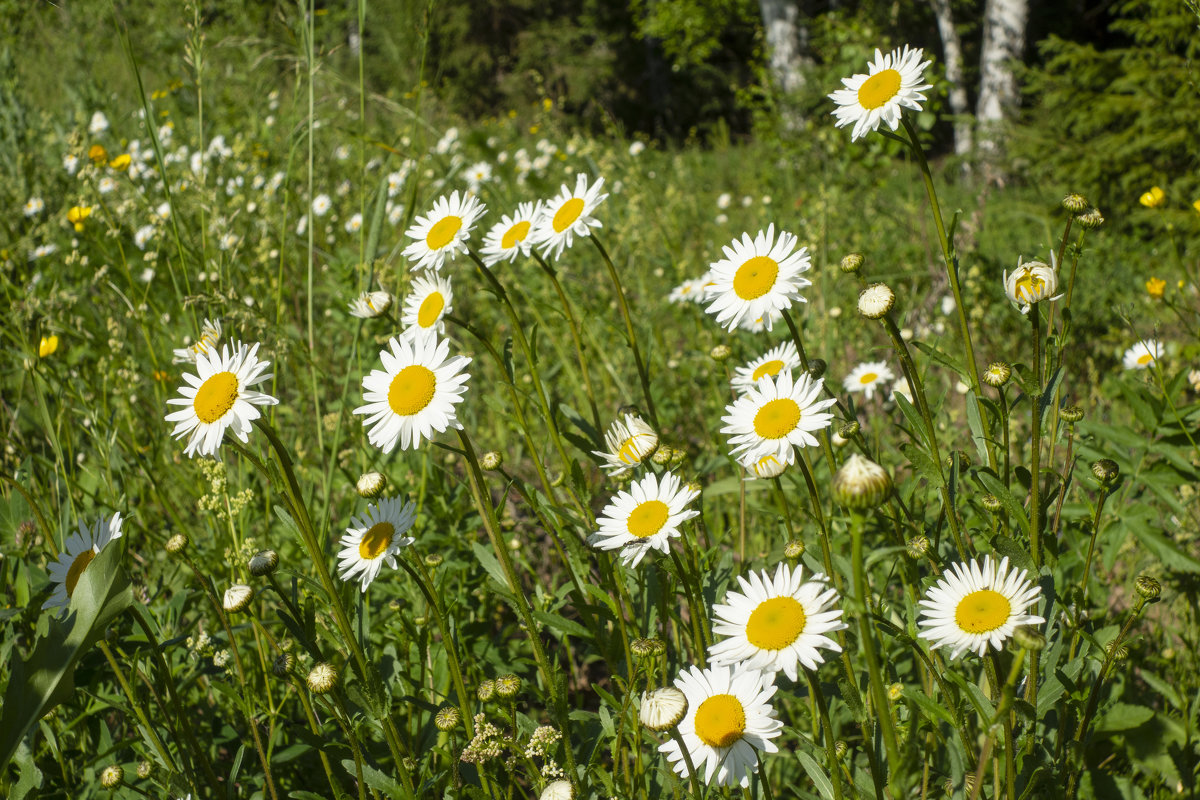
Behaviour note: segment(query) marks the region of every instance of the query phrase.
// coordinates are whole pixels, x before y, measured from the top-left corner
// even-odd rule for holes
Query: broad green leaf
[[[1154,711],[1147,707],[1123,703],[1115,703],[1107,709],[1094,724],[1091,733],[1096,734],[1103,734],[1130,730],[1138,727],[1150,720],[1154,715]]]
[[[1134,531],[1143,544],[1170,569],[1188,572],[1200,573],[1200,560],[1183,552],[1163,534],[1144,526],[1136,526]]]
[[[988,463],[987,441],[977,399],[973,391],[968,393],[966,400],[966,406],[968,425],[981,463]]]
[[[1014,568],[1019,568],[1036,577],[1038,573],[1029,554],[1023,546],[1010,537],[1000,534],[991,538],[991,544],[996,553],[1003,557],[1007,557]]]
[[[901,446],[901,450],[913,465],[916,470],[937,489],[945,485],[945,479],[941,470],[929,455],[918,447],[910,443],[906,443]]]
[[[564,618],[551,612],[539,609],[532,609],[532,616],[538,621],[544,624],[548,629],[561,635],[571,635],[585,640],[589,637],[589,633],[585,627],[578,623]]]
[[[913,435],[919,437],[919,441],[928,446],[928,442],[927,433],[923,419],[918,411],[908,399],[902,394],[896,393],[894,397],[896,404],[901,410],[909,424]]]
[[[402,786],[384,773],[364,763],[362,767],[363,780],[368,786],[391,798],[403,798],[407,796]],[[354,761],[350,759],[345,759],[341,762],[343,767],[352,778],[356,779],[357,773]]]

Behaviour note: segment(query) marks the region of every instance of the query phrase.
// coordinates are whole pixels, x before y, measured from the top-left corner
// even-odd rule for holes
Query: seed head
[[[118,787],[123,783],[124,777],[124,773],[123,768],[119,765],[111,765],[103,769],[100,779],[102,787],[112,790]]]
[[[381,473],[373,471],[362,474],[356,482],[356,489],[360,497],[367,499],[375,499],[379,497],[387,486],[387,478]]]
[[[339,676],[335,668],[327,662],[321,662],[314,666],[307,677],[307,685],[310,691],[315,694],[325,694],[332,690],[337,684]]]
[[[250,586],[243,584],[234,584],[225,591],[223,599],[223,608],[228,613],[237,613],[246,609],[254,596],[254,591]]]
[[[834,476],[832,487],[833,497],[838,504],[850,509],[859,510],[873,509],[881,505],[890,495],[893,485],[891,477],[884,468],[856,453],[850,456]]]
[[[257,552],[251,558],[248,563],[248,570],[252,576],[259,577],[270,575],[276,570],[279,562],[279,558],[276,551],[267,549]]]
[[[858,273],[864,262],[864,256],[859,253],[851,253],[843,257],[839,266],[842,272],[850,274]]]
[[[889,313],[895,304],[895,296],[890,287],[882,283],[877,283],[869,286],[860,293],[858,301],[858,308],[861,315],[869,319],[880,319]]]

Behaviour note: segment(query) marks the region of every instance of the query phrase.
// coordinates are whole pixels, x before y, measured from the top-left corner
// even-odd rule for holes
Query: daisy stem
[[[163,763],[172,773],[180,771],[171,755],[167,750],[155,731],[148,718],[143,703],[138,700],[107,643],[104,639],[99,638],[97,645],[109,663],[115,677],[152,745],[157,752]],[[194,782],[196,776],[189,776]]]
[[[1002,386],[998,390],[998,399],[1000,408],[1003,458],[1003,481],[1006,488],[1009,486],[1011,478],[1010,459],[1010,440],[1009,411],[1006,394]]]
[[[1031,447],[1030,520],[1030,538],[1031,554],[1035,568],[1041,568],[1041,545],[1040,534],[1041,520],[1040,463],[1043,379],[1042,366],[1040,303],[1033,303],[1029,313],[1032,326],[1034,379],[1036,392],[1030,397],[1031,409],[1032,442]]]
[[[702,593],[700,593],[696,576],[690,574],[691,570],[685,566],[674,549],[670,549],[670,554],[680,576],[690,608],[688,609],[692,630],[694,651],[694,657],[701,668],[706,667],[706,649],[710,643],[705,635],[706,625]]]
[[[655,429],[660,426],[651,393],[648,375],[637,340],[626,298],[617,270],[611,258],[597,237],[592,233],[588,237],[601,255],[613,283],[618,305],[625,323],[629,345],[633,353],[643,395],[647,405],[647,410]]]
[[[791,333],[804,372],[811,375],[809,363],[800,330],[787,309],[782,309],[781,314]],[[834,457],[829,435],[827,429],[823,429],[817,434],[831,473],[837,469],[837,463]],[[837,406],[844,419],[849,420],[855,418],[842,406],[841,402],[824,383],[823,379],[819,379],[826,393],[837,401]]]
[[[549,278],[558,296],[568,323],[585,388],[594,425],[597,431],[602,430],[596,399],[596,393],[592,383],[579,332],[578,322],[567,296],[558,278],[556,269],[550,265],[535,251],[530,251],[535,259]]]
[[[789,505],[780,478],[777,476],[772,479],[776,492],[776,496],[782,511],[784,517],[789,541],[797,539],[794,529]],[[743,548],[743,561],[744,559],[744,546]]]
[[[830,721],[827,702],[821,689],[816,674],[811,670],[804,668],[811,695],[814,699],[819,713],[821,725],[824,732],[824,740],[826,755],[833,786],[834,800],[843,800],[839,762],[837,757],[834,730]]]
[[[700,780],[692,760],[690,751],[677,726],[671,728],[671,735],[677,745],[685,763],[692,788],[692,793],[695,800],[701,800],[704,796],[703,788],[700,783]]]
[[[317,720],[305,686],[301,682],[298,676],[292,674],[290,678],[291,685],[295,688],[311,732],[317,737],[321,738],[320,726]],[[343,796],[342,789],[334,777],[328,755],[323,749],[318,749],[318,755],[320,759],[330,787],[334,791],[334,796],[339,798]]]
[[[1092,522],[1092,528],[1089,546],[1081,579],[1081,592],[1084,604],[1086,604],[1088,594],[1090,571],[1090,565],[1093,557],[1094,549],[1100,528],[1100,521],[1103,509],[1112,487],[1108,482],[1102,482]]]

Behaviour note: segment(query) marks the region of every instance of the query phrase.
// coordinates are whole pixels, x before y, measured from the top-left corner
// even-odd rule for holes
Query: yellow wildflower
[[[117,171],[125,171],[131,164],[131,155],[127,153],[118,156],[109,163],[109,167]]]
[[[1197,200],[1193,202],[1192,206],[1199,214],[1200,212],[1200,199],[1197,199]]]
[[[100,144],[93,144],[88,151],[88,156],[91,161],[97,165],[102,164],[107,161],[107,150]]]
[[[54,353],[58,348],[59,340],[56,334],[48,337],[42,337],[39,344],[39,358],[45,358]]]
[[[84,228],[84,220],[89,217],[93,209],[89,206],[75,206],[68,211],[67,216],[68,222],[72,223],[76,232],[82,232]]]
[[[1140,204],[1148,208],[1157,208],[1162,206],[1165,202],[1165,194],[1160,187],[1154,186],[1148,191],[1142,194],[1139,199]]]
[[[1144,283],[1147,292],[1152,299],[1162,299],[1163,297],[1166,284],[1165,280],[1156,277],[1152,277]]]

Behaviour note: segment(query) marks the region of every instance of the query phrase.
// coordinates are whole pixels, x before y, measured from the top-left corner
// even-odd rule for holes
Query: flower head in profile
[[[565,248],[572,246],[574,237],[590,236],[593,228],[602,227],[602,223],[593,216],[596,209],[607,197],[607,193],[601,193],[605,180],[601,177],[589,184],[587,174],[579,173],[573,190],[562,184],[559,194],[545,204],[531,234],[531,244],[538,247],[544,256],[558,258]]]
[[[392,295],[385,291],[363,291],[348,304],[350,316],[363,319],[369,319],[378,317],[386,313],[391,308],[393,301]]]
[[[343,581],[360,580],[360,590],[364,592],[377,576],[385,563],[392,569],[396,568],[396,555],[405,547],[413,543],[414,539],[405,535],[412,527],[415,520],[416,510],[415,504],[398,498],[386,498],[369,505],[365,513],[354,518],[339,542],[339,576]]]
[[[1058,300],[1062,295],[1056,293],[1058,289],[1058,278],[1055,257],[1052,251],[1050,265],[1037,261],[1023,262],[1019,256],[1017,268],[1012,272],[1004,271],[1004,283],[1006,294],[1011,303],[1023,314],[1027,314],[1033,305],[1044,300]]]
[[[532,244],[530,236],[533,226],[542,213],[542,205],[539,201],[519,203],[516,212],[511,215],[502,215],[501,221],[492,227],[485,236],[480,258],[489,266],[504,261],[512,262],[519,256],[529,256]]]
[[[896,49],[885,55],[876,48],[874,60],[868,63],[868,73],[841,79],[844,87],[828,95],[838,106],[833,112],[837,128],[853,124],[852,142],[877,129],[882,121],[893,131],[899,127],[902,109],[922,110],[921,102],[926,100],[923,91],[932,87],[924,82],[924,70],[931,62],[922,60],[924,50],[911,48],[906,45],[903,49]]]
[[[805,302],[798,292],[812,283],[800,275],[812,266],[805,246],[796,250],[797,239],[792,233],[780,232],[778,238],[772,223],[752,239],[747,232],[723,248],[725,258],[711,264],[710,271],[713,284],[708,291],[708,310],[728,331],[733,331],[744,321],[762,318],[767,329],[771,328],[775,314],[789,307],[796,301]]]
[[[1124,352],[1123,365],[1126,370],[1138,370],[1145,369],[1156,363],[1158,359],[1162,357],[1163,349],[1161,343],[1154,339],[1140,340]]]
[[[704,302],[706,292],[705,287],[705,277],[687,279],[672,289],[668,296],[668,301],[672,303],[680,303],[689,302],[700,304]]]
[[[58,608],[60,617],[66,615],[78,580],[93,560],[109,542],[122,536],[121,526],[123,521],[119,511],[109,519],[101,518],[91,527],[78,520],[77,531],[67,537],[56,560],[48,565],[49,576],[53,587],[50,596],[42,606],[43,610]]]
[[[658,435],[651,426],[635,414],[625,414],[623,419],[619,418],[612,423],[605,435],[606,451],[593,451],[593,455],[601,457],[604,461],[602,468],[615,475],[622,475],[630,471],[640,464],[654,452],[658,445]]]
[[[853,393],[861,392],[867,400],[871,399],[881,382],[894,380],[895,376],[891,369],[885,361],[867,362],[858,365],[844,378],[843,385],[845,391]]]
[[[277,398],[250,388],[274,376],[266,371],[271,363],[257,359],[258,343],[248,347],[238,341],[231,352],[227,344],[219,353],[213,348],[196,356],[196,374],[183,373],[186,385],[180,388],[180,397],[168,399],[167,404],[183,406],[181,410],[167,414],[165,420],[177,423],[172,434],[175,438],[189,437],[184,453],[190,457],[196,454],[215,456],[226,430],[230,430],[243,442],[247,442],[251,423],[262,415],[257,406],[278,404]]]
[[[663,553],[669,552],[670,539],[680,536],[678,527],[685,521],[698,515],[698,511],[686,507],[699,496],[699,491],[684,485],[678,477],[668,471],[661,478],[651,473],[631,485],[629,491],[620,491],[608,504],[597,519],[599,530],[589,538],[589,543],[602,550],[621,549],[620,558],[626,566],[636,567],[649,550],[657,550]]]
[[[467,251],[467,240],[476,222],[487,209],[476,197],[454,191],[450,196],[438,198],[427,216],[418,216],[405,235],[414,241],[404,249],[403,255],[413,263],[413,269],[427,269],[440,270],[447,258],[453,260],[458,253]]]
[[[173,363],[195,363],[198,356],[213,351],[220,338],[222,330],[219,320],[204,319],[200,335],[195,342],[182,348],[173,349]]]
[[[753,360],[744,366],[736,368],[731,384],[733,389],[740,394],[752,389],[763,377],[775,377],[781,372],[799,369],[801,364],[798,351],[794,343],[787,341],[773,348],[763,355]]]
[[[932,642],[931,648],[951,647],[951,658],[955,659],[968,650],[983,657],[989,645],[996,650],[1001,649],[1017,627],[1045,622],[1044,618],[1026,613],[1040,599],[1041,589],[1027,580],[1025,571],[1009,571],[1008,559],[1004,558],[997,564],[988,554],[982,562],[958,563],[943,573],[939,581],[927,591],[920,603],[922,617],[918,620],[919,636]]]
[[[824,381],[812,379],[806,372],[794,379],[791,372],[783,372],[776,378],[764,377],[752,388],[728,406],[722,420],[726,425],[720,430],[729,436],[733,455],[744,463],[771,455],[784,464],[794,463],[795,449],[819,444],[813,433],[829,427],[834,416],[824,410],[836,403],[834,399],[820,399]]]

